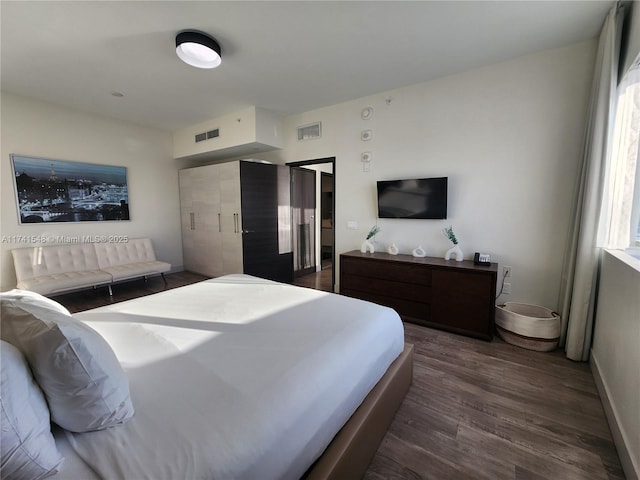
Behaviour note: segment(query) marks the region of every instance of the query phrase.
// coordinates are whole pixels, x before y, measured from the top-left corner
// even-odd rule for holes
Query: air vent
[[[298,137],[297,137],[299,141],[313,139],[321,137],[321,121],[313,124],[298,127],[297,132]]]
[[[214,129],[209,131],[201,133],[195,135],[195,141],[196,143],[204,141],[210,139],[219,137],[219,129]]]

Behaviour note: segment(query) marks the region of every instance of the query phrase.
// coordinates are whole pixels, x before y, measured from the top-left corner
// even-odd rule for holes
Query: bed
[[[74,433],[58,428],[53,431],[57,447],[66,458],[60,470],[52,479],[163,479],[186,478],[237,479],[357,478],[362,476],[412,380],[412,346],[405,345],[402,322],[395,311],[368,302],[243,275],[231,275],[72,315],[101,334],[108,342],[128,377],[135,415],[124,424],[97,431]]]

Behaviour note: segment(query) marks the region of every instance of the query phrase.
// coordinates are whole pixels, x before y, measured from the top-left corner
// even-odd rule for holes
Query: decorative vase
[[[392,255],[397,255],[399,252],[399,250],[395,243],[393,243],[387,247],[387,252]]]
[[[455,244],[452,248],[447,251],[445,255],[445,260],[450,260],[452,256],[454,257],[456,261],[462,261],[463,259],[463,253],[459,245]]]
[[[421,246],[422,245],[418,245],[412,252],[412,255],[415,257],[421,258],[426,256],[426,252],[424,250]]]
[[[368,253],[366,252],[374,253],[374,245],[368,240],[364,240],[362,244],[361,245],[361,249],[360,249],[362,253]]]

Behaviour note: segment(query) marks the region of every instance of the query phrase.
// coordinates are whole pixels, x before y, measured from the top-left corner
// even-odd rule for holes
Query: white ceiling
[[[364,1],[342,2],[318,1],[251,2],[185,1],[0,1],[1,28],[1,90],[59,104],[68,107],[171,131],[254,105],[284,114],[293,114],[424,81],[541,50],[566,45],[596,36],[613,1]],[[216,38],[223,49],[223,64],[215,70],[199,70],[182,63],[175,54],[175,34],[184,29],[203,30]],[[113,97],[112,92],[123,92],[123,98]]]

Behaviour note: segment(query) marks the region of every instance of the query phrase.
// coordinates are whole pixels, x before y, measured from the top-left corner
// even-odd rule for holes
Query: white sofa
[[[14,249],[12,251],[17,280],[17,288],[36,292],[45,295],[54,295],[74,290],[100,286],[107,286],[112,296],[111,283],[158,274],[164,278],[164,273],[170,270],[171,264],[157,260],[150,238],[135,238],[122,243],[88,243],[38,246]]]

